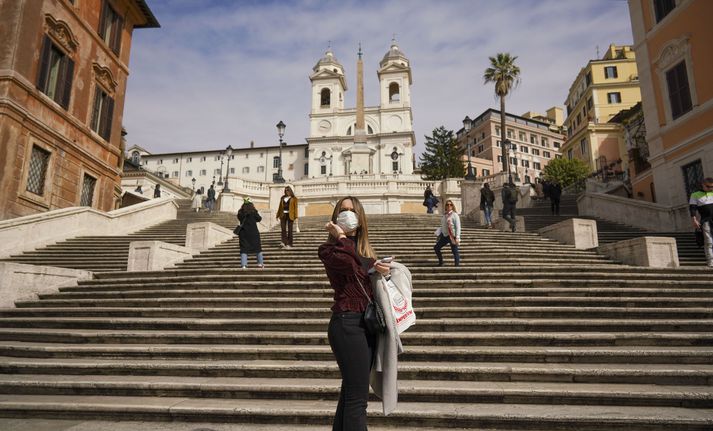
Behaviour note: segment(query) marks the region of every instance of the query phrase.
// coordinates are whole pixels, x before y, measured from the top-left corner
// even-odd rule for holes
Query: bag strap
[[[360,280],[359,279],[357,274],[355,272],[355,277],[364,295],[371,304],[373,302],[366,292]]]

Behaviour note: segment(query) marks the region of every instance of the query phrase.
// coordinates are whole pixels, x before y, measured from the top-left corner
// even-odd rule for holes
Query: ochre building
[[[104,211],[115,209],[120,204],[120,176],[123,153],[121,146],[122,120],[132,34],[135,28],[159,27],[158,23],[144,0],[2,0],[0,4],[0,136],[0,220],[74,206],[88,206]]]
[[[644,115],[649,169],[640,171],[631,179],[636,196],[667,206],[685,205],[691,192],[696,189],[703,178],[713,176],[713,27],[710,22],[713,17],[713,0],[628,0],[642,95],[642,110]]]
[[[610,173],[623,173],[627,166],[627,152],[625,147],[620,124],[609,122],[616,114],[637,104],[641,99],[641,95],[635,54],[631,46],[610,45],[601,59],[591,60],[580,71],[570,88],[565,102],[567,113],[564,125],[568,137],[562,148],[563,157],[580,159],[588,163],[593,172],[598,172],[603,175]]]

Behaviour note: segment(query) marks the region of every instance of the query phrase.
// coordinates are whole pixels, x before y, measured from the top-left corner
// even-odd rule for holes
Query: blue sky
[[[364,50],[366,106],[378,105],[378,63],[388,49],[393,35],[411,63],[413,79],[411,90],[417,153],[423,150],[424,136],[440,125],[457,131],[465,114],[473,117],[492,107],[498,107],[491,85],[483,85],[482,75],[490,56],[505,51],[517,56],[523,80],[506,102],[507,111],[518,115],[530,110],[542,112],[553,106],[562,106],[574,78],[583,66],[611,43],[632,44],[632,37],[626,0],[396,0],[368,1],[147,0],[162,28],[134,30],[130,66],[130,74],[123,119],[129,145],[139,145],[154,153],[237,147],[277,145],[276,123],[281,120],[287,124],[285,139],[290,144],[303,144],[308,134],[311,86],[308,76],[330,41],[335,55],[344,66],[347,80],[346,107],[355,107],[356,53],[360,41]]]

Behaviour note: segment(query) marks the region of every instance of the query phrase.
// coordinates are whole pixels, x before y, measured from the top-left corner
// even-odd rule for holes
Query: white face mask
[[[345,233],[350,232],[355,230],[359,227],[359,223],[357,215],[351,211],[344,211],[340,212],[337,218],[337,224],[343,229]]]

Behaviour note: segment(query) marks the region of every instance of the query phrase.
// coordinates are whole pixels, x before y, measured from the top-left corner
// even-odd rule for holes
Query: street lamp
[[[278,132],[279,138],[279,161],[277,177],[274,180],[275,183],[284,183],[285,181],[282,174],[282,150],[283,142],[282,138],[283,138],[285,132],[286,126],[281,120],[276,126]]]
[[[472,126],[472,120],[467,115],[463,121],[465,133],[466,145],[467,146],[468,162],[467,172],[464,178],[466,180],[475,180],[476,177],[471,163],[471,142],[468,136],[468,132],[469,132]]]
[[[194,178],[193,177],[191,181],[192,185],[192,191],[195,192],[195,187],[196,179]]]
[[[221,152],[219,156],[220,157],[221,165],[219,173],[218,183],[217,184],[218,186],[222,186],[223,185],[222,176],[222,171],[224,160],[224,152]]]
[[[226,173],[225,178],[224,187],[222,191],[224,193],[230,192],[229,186],[228,183],[229,165],[231,156],[233,151],[233,149],[231,145],[230,145],[226,148],[225,153],[227,160]]]

